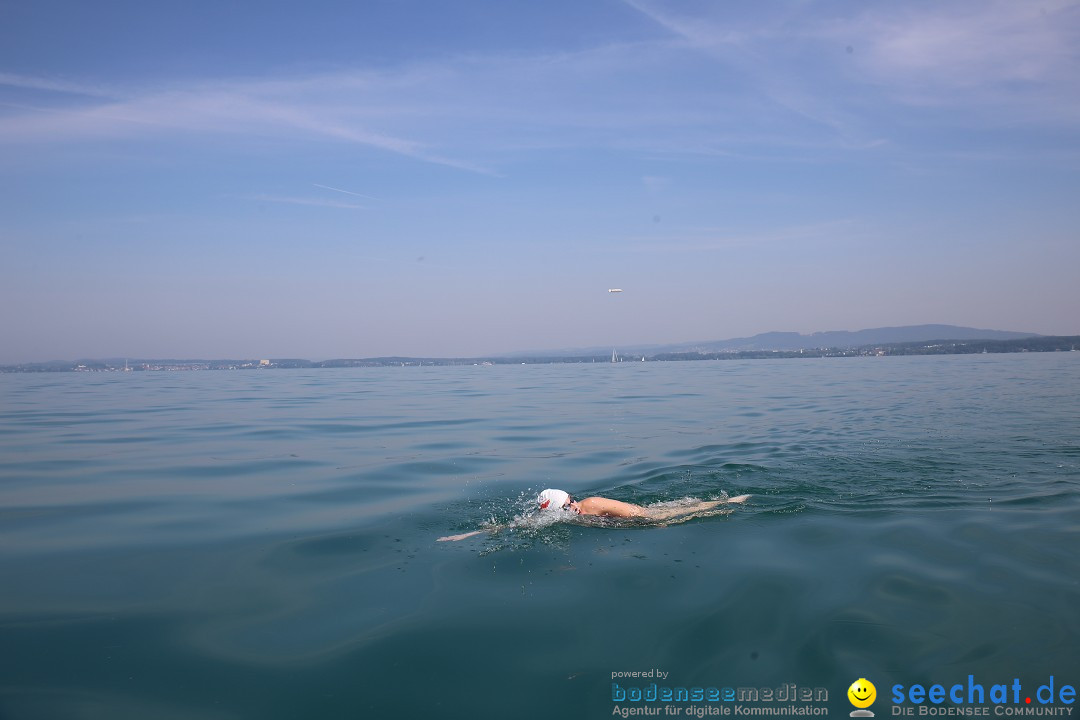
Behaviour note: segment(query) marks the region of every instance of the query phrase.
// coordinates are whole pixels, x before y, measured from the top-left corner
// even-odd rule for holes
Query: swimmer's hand
[[[486,532],[483,529],[462,534],[441,537],[437,539],[437,542],[450,541],[458,541]]]

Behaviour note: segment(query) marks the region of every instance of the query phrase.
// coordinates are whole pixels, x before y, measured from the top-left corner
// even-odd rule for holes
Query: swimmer
[[[717,500],[700,502],[690,506],[645,507],[634,504],[596,496],[588,497],[576,502],[567,492],[556,489],[544,489],[537,498],[537,504],[541,511],[562,510],[579,515],[618,518],[639,518],[647,520],[667,520],[675,517],[708,511],[722,504],[742,503],[749,499],[749,494]],[[438,541],[457,541],[486,532],[495,532],[500,528],[494,528],[438,538]]]
[[[692,506],[666,507],[656,507],[648,508],[638,505],[595,496],[576,501],[565,491],[554,489],[546,489],[538,497],[538,504],[541,509],[564,509],[579,515],[601,516],[619,518],[642,518],[654,520],[663,520],[679,515],[701,512],[726,503],[743,503],[751,496],[745,495],[718,500],[702,502]]]

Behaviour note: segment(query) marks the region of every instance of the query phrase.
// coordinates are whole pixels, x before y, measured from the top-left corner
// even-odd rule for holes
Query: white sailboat
[[[613,349],[612,353],[611,362],[613,363],[620,362],[615,349]]]

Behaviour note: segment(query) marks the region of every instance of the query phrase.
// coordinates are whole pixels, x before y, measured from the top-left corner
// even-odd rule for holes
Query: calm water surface
[[[825,687],[830,717],[848,717],[847,687],[858,677],[871,678],[879,689],[878,716],[888,716],[891,685],[953,683],[973,674],[985,683],[1080,682],[1080,353],[903,358],[241,372],[0,375],[0,718],[453,718],[612,717],[611,673],[661,668],[672,686]],[[528,526],[453,544],[434,538],[514,519],[545,486],[642,503],[750,492],[752,501],[728,515],[663,527]]]

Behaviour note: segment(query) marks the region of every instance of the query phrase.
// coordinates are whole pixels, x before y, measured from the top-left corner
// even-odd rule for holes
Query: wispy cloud
[[[364,206],[358,204],[320,198],[298,197],[280,196],[260,194],[243,196],[252,201],[273,203],[335,208],[342,209],[364,209]]]
[[[104,98],[116,98],[121,96],[115,89],[106,87],[101,85],[70,81],[58,78],[29,76],[19,74],[0,72],[0,86],[36,90],[40,90],[71,95]]]
[[[964,87],[1013,82],[1058,82],[1073,74],[1068,68],[1077,64],[1079,5],[1075,2],[1054,1],[1034,3],[997,2],[936,4],[917,14],[900,6],[888,13],[868,14],[847,23],[838,23],[834,29],[847,35],[862,34],[870,40],[868,47],[873,71],[883,77],[930,83],[935,86]]]
[[[364,68],[256,78],[221,78],[121,89],[63,79],[0,73],[0,144],[75,142],[102,139],[197,137],[242,144],[245,138],[269,138],[286,143],[328,142],[387,153],[425,163],[496,176],[526,159],[553,148],[614,150],[663,157],[703,156],[819,162],[886,149],[897,143],[933,143],[908,131],[1019,125],[1072,132],[1080,115],[1080,11],[1076,2],[1048,0],[1037,5],[1000,0],[910,5],[852,4],[832,16],[818,4],[792,4],[781,7],[719,3],[672,4],[641,0],[625,0],[627,11],[641,14],[655,22],[655,38],[562,52],[527,55],[462,55],[374,70]],[[65,103],[34,106],[22,89],[63,93]]]
[[[349,195],[371,200],[376,200],[377,198],[367,195],[347,190],[324,185],[316,183],[311,184],[319,188]]]
[[[421,142],[369,129],[354,117],[368,109],[361,98],[345,105],[326,96],[311,97],[311,89],[302,79],[272,82],[223,81],[129,95],[121,100],[97,91],[95,87],[5,75],[8,86],[63,90],[67,94],[86,96],[87,101],[63,107],[34,107],[24,104],[23,111],[0,117],[0,142],[67,142],[101,138],[121,138],[178,132],[223,135],[244,135],[283,136],[294,139],[321,138],[369,147],[431,163],[479,173],[491,173],[489,169],[437,153]],[[315,86],[345,88],[354,84],[352,78],[336,76],[337,83],[328,83],[329,77],[316,78]]]
[[[905,109],[932,106],[957,109],[957,126],[1017,122],[1058,127],[1074,123],[1080,113],[1080,6],[1075,0],[1021,3],[1004,0],[971,0],[952,3],[856,4],[843,6],[843,14],[829,14],[829,9],[817,4],[789,5],[785,11],[751,12],[750,18],[737,16],[730,4],[705,4],[692,13],[673,11],[671,5],[645,0],[624,0],[626,4],[651,19],[692,49],[753,79],[756,88],[776,103],[853,140],[873,138],[881,113],[867,112],[870,107]]]

